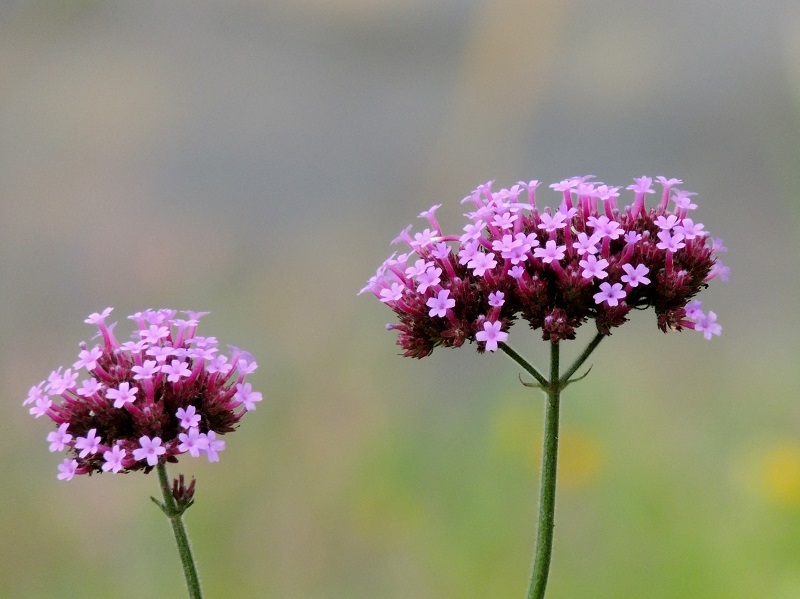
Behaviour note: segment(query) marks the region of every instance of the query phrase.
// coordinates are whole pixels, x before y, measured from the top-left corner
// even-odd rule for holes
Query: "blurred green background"
[[[150,306],[211,311],[200,330],[251,351],[261,364],[252,381],[266,398],[232,436],[218,465],[188,458],[171,470],[198,477],[198,501],[186,516],[208,598],[516,598],[526,590],[533,545],[542,399],[517,381],[519,369],[503,355],[477,355],[472,348],[438,351],[423,361],[399,358],[394,335],[382,329],[393,315],[375,299],[355,294],[390,251],[389,240],[432,203],[443,203],[439,218],[448,231],[463,227],[459,200],[485,179],[506,187],[523,178],[550,182],[587,172],[610,184],[626,185],[642,174],[680,177],[699,197],[698,219],[730,248],[731,283],[716,282],[701,296],[725,326],[722,338],[658,332],[652,312],[638,313],[591,357],[592,375],[567,391],[564,406],[555,547],[548,598],[800,598],[800,416],[798,358],[800,131],[800,8],[782,0],[727,4],[713,1],[309,0],[210,2],[5,1],[0,6],[0,245],[2,411],[0,415],[0,598],[181,598],[185,593],[169,525],[147,497],[158,492],[155,476],[104,476],[56,481],[58,455],[47,453],[48,422],[31,418],[21,404],[28,389],[59,365],[71,363],[92,329],[81,321],[89,313],[113,305],[125,337],[130,313]],[[536,335],[517,325],[509,341],[542,366],[548,351]],[[590,324],[565,352],[575,356],[591,335]],[[547,189],[539,201],[555,205],[559,197]]]

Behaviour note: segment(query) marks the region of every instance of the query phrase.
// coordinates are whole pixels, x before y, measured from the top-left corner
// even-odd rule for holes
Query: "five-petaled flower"
[[[70,368],[53,370],[45,381],[31,387],[23,405],[30,405],[30,413],[37,417],[46,415],[57,424],[57,430],[47,434],[50,451],[66,451],[68,457],[58,466],[58,479],[69,480],[79,473],[149,471],[159,463],[176,462],[179,454],[206,455],[209,461],[217,461],[226,443],[217,436],[234,431],[245,412],[252,410],[263,397],[244,379],[258,367],[248,352],[231,346],[229,355],[219,353],[217,338],[196,336],[198,321],[205,313],[185,311],[186,318],[178,317],[175,310],[147,310],[130,316],[137,326],[132,340],[119,343],[114,334],[115,324],[105,323],[112,310],[108,309],[88,316],[86,322],[97,326],[101,342],[93,347],[81,342],[78,359]]]
[[[490,182],[481,185],[461,202],[470,204],[469,221],[460,234],[446,235],[433,217],[433,209],[422,214],[432,227],[412,237],[410,225],[393,242],[407,244],[408,252],[390,256],[360,292],[370,292],[394,311],[400,322],[386,327],[399,333],[398,342],[406,356],[421,358],[430,354],[436,346],[459,347],[467,341],[478,341],[478,351],[495,351],[506,340],[514,321],[522,318],[547,340],[574,339],[578,326],[593,318],[599,334],[610,335],[612,329],[624,323],[632,309],[653,307],[661,331],[689,328],[700,331],[708,339],[722,331],[714,312],[704,313],[695,297],[713,277],[727,280],[730,270],[718,259],[725,246],[686,214],[698,207],[689,200],[694,194],[675,188],[682,180],[656,176],[662,190],[657,206],[647,209],[644,198],[655,193],[653,177],[638,177],[627,189],[633,192],[633,204],[618,207],[619,188],[589,181],[593,176],[573,177],[550,186],[563,196],[558,209],[537,206],[536,191],[539,181],[524,182],[493,193]]]

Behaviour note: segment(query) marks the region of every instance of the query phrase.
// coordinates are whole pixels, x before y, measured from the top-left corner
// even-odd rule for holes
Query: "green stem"
[[[560,379],[562,389],[572,376],[580,367],[599,344],[605,336],[598,332],[593,339],[578,358],[575,361]]]
[[[507,345],[508,344],[502,343],[499,347],[525,370],[535,378],[545,390],[549,385],[548,381],[534,366],[529,363],[519,354]]]
[[[182,521],[182,512],[179,508],[173,495],[169,479],[164,464],[159,463],[157,467],[164,504],[156,502],[161,508],[170,520],[173,530],[183,568],[190,599],[202,599],[202,594],[195,564],[193,559],[188,537]]]
[[[548,380],[521,356],[506,344],[500,344],[501,349],[538,381],[540,387],[546,394],[545,416],[536,547],[527,599],[544,599],[552,552],[555,511],[555,494],[556,490],[560,395],[563,388],[569,384],[570,378],[585,362],[604,336],[598,333],[566,372],[560,377],[560,357],[558,341],[551,341],[550,375]]]
[[[550,380],[546,388],[547,398],[545,410],[545,418],[538,518],[537,539],[532,573],[527,599],[543,599],[549,572],[552,550],[555,510],[555,497],[556,487],[560,389],[559,370],[559,341],[551,341]]]

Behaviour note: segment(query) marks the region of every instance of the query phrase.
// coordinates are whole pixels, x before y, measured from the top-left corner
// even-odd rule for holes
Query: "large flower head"
[[[68,480],[78,473],[149,471],[160,462],[177,462],[177,456],[187,452],[193,456],[206,455],[210,461],[216,461],[226,442],[216,437],[235,429],[240,420],[263,397],[244,379],[258,367],[249,353],[229,345],[230,353],[221,353],[216,338],[196,335],[199,320],[205,313],[187,311],[179,318],[175,309],[148,310],[129,316],[137,325],[129,341],[119,343],[114,334],[115,323],[109,325],[105,322],[113,309],[90,315],[85,322],[98,327],[97,344],[80,343],[78,360],[70,367],[53,370],[47,379],[32,387],[23,405],[31,405],[30,413],[36,417],[47,415],[58,427],[48,435],[50,451],[66,451],[67,456],[59,466],[58,478]]]
[[[691,200],[692,193],[674,188],[681,180],[656,177],[663,191],[657,206],[647,209],[644,197],[655,193],[652,177],[639,177],[626,189],[633,193],[632,204],[620,209],[617,202],[620,188],[589,181],[593,176],[571,178],[549,186],[562,195],[558,209],[538,208],[535,194],[539,181],[520,182],[509,189],[491,190],[492,182],[481,185],[461,202],[471,207],[462,234],[445,235],[434,215],[437,206],[420,215],[430,226],[412,236],[410,225],[393,242],[406,245],[401,254],[392,254],[360,292],[370,292],[394,311],[400,322],[386,327],[399,332],[398,342],[406,355],[419,358],[429,355],[437,345],[459,347],[466,341],[478,341],[478,351],[495,351],[517,317],[527,321],[532,329],[541,329],[544,340],[574,339],[576,329],[588,319],[593,319],[600,334],[611,335],[611,329],[625,322],[631,309],[653,307],[661,331],[692,328],[709,338],[722,332],[713,312],[704,313],[699,301],[691,299],[715,277],[727,280],[729,270],[717,257],[725,248],[688,215],[697,207]]]

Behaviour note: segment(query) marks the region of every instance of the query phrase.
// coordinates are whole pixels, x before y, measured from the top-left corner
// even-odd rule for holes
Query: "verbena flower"
[[[406,245],[405,252],[391,255],[359,293],[370,292],[394,311],[400,322],[386,327],[399,332],[398,342],[406,356],[421,358],[430,354],[436,346],[459,347],[466,341],[478,341],[478,351],[495,351],[516,319],[524,319],[532,329],[541,329],[544,340],[574,339],[578,327],[590,318],[603,336],[626,321],[631,310],[653,307],[661,331],[689,329],[701,331],[707,339],[722,332],[714,312],[703,313],[700,302],[692,299],[715,276],[727,281],[729,270],[717,257],[725,249],[719,239],[712,239],[702,226],[687,215],[698,206],[690,201],[691,193],[673,188],[683,181],[656,177],[663,190],[657,207],[645,208],[645,196],[655,193],[651,177],[640,177],[627,189],[633,192],[633,203],[620,210],[617,203],[620,188],[589,181],[592,176],[571,178],[549,186],[563,195],[558,209],[538,208],[535,194],[539,181],[521,182],[511,188],[492,192],[491,181],[480,186],[461,202],[472,207],[462,234],[444,234],[435,216],[438,205],[420,215],[430,226],[412,236],[410,225],[393,242]]]
[[[206,313],[186,311],[186,318],[176,318],[176,310],[148,310],[129,316],[137,325],[130,341],[119,344],[114,335],[115,323],[107,326],[105,321],[112,309],[90,315],[85,322],[97,326],[99,342],[94,346],[81,342],[77,361],[71,367],[54,369],[47,379],[32,387],[23,405],[31,405],[30,413],[36,417],[47,415],[59,428],[47,436],[51,452],[66,451],[67,456],[59,466],[58,478],[68,480],[78,473],[149,471],[159,463],[176,462],[179,454],[188,453],[195,457],[205,454],[209,461],[218,461],[226,442],[216,437],[234,430],[245,412],[255,409],[262,396],[244,379],[258,367],[249,353],[229,345],[230,355],[220,354],[217,338],[196,336],[198,321]]]

